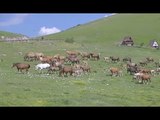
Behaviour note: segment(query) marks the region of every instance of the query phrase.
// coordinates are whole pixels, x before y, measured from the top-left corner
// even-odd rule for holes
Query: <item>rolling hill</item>
[[[21,37],[25,35],[9,32],[3,31],[0,31],[0,36],[9,37]]]
[[[10,40],[8,41],[13,40],[25,40],[29,38],[30,37],[28,37],[25,35],[15,33],[4,31],[0,31],[0,40],[5,40],[3,41],[8,40],[6,41]]]
[[[147,45],[149,41],[153,39],[159,40],[160,38],[160,32],[159,34],[160,28],[159,26],[160,22],[160,14],[116,14],[116,15],[94,21],[84,24],[80,24],[62,32],[45,36],[43,36],[47,39],[65,39],[72,38],[77,42],[84,42],[84,41],[89,43],[92,42],[99,43],[97,42],[106,43],[118,42],[120,41],[126,36],[130,36],[134,39],[135,43],[139,44],[143,42]]]

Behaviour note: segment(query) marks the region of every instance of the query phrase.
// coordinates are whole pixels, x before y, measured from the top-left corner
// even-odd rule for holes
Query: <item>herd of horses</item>
[[[68,74],[71,76],[80,76],[84,73],[88,74],[89,73],[91,72],[91,67],[88,63],[87,61],[90,60],[99,61],[100,59],[100,53],[96,53],[73,51],[66,51],[66,56],[65,56],[58,54],[57,54],[53,56],[47,56],[42,53],[34,52],[29,52],[24,55],[24,61],[30,62],[33,61],[39,61],[39,63],[35,66],[35,70],[38,70],[43,71],[43,69],[47,69],[49,74],[53,73],[54,72],[58,72],[59,74],[59,76],[68,76]],[[151,77],[156,75],[160,73],[160,63],[155,61],[152,57],[146,57],[145,60],[141,61],[138,62],[140,63],[133,63],[131,58],[130,57],[126,57],[122,59],[118,58],[120,57],[113,56],[109,56],[111,57],[103,57],[103,61],[105,61],[107,63],[116,63],[121,62],[124,64],[121,64],[121,68],[117,67],[110,67],[110,68],[106,70],[111,73],[109,74],[112,76],[123,76],[123,72],[126,70],[127,73],[133,76],[133,80],[139,80],[137,81],[141,83],[148,84],[150,81],[151,83]],[[26,73],[28,73],[31,66],[29,63],[13,63],[12,68],[15,67],[17,68],[18,72],[21,72],[26,71]],[[151,63],[154,63],[155,65],[155,69],[149,69],[144,67]]]
[[[78,52],[72,51],[66,51],[67,55],[68,56],[63,56],[58,54],[53,56],[46,56],[42,53],[29,52],[25,54],[24,59],[24,61],[29,61],[27,62],[36,61],[40,61],[40,63],[35,66],[35,70],[39,70],[42,71],[44,69],[48,69],[48,73],[55,72],[55,71],[59,71],[59,75],[61,76],[68,75],[68,74],[77,76],[85,72],[90,72],[90,66],[89,66],[87,61],[83,61],[81,65],[80,66],[81,59],[77,56],[81,54]],[[27,73],[29,68],[30,68],[30,64],[26,63],[13,63],[13,66],[11,67],[17,67],[17,70],[20,72],[22,72],[22,70],[26,70]],[[86,58],[88,59],[93,58],[91,59],[99,60],[99,53],[98,55],[93,53],[87,54],[85,52],[80,55],[82,55],[82,59],[85,60]]]

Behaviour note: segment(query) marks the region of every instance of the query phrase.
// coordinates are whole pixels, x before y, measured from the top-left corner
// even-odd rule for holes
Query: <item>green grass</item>
[[[133,61],[137,63],[149,56],[153,57],[156,61],[160,61],[160,51],[145,46],[141,48],[135,47],[127,47],[117,46],[117,41],[125,36],[123,35],[131,35],[135,39],[136,45],[144,41],[146,45],[150,39],[154,38],[159,39],[160,36],[158,35],[159,29],[159,14],[142,15],[142,16],[136,14],[132,15],[121,14],[99,20],[73,28],[58,34],[48,36],[44,39],[51,37],[52,39],[57,38],[64,38],[60,41],[56,40],[51,41],[47,40],[41,41],[19,42],[8,43],[0,42],[0,59],[4,59],[0,63],[0,106],[160,106],[160,81],[159,76],[152,77],[152,81],[149,85],[142,84],[138,84],[134,81],[132,81],[132,76],[126,73],[126,70],[123,70],[124,77],[111,77],[107,71],[104,72],[104,69],[108,69],[110,67],[116,66],[120,67],[121,63],[107,63],[103,61],[103,56],[118,56],[122,59],[124,57],[131,57]],[[100,53],[101,57],[100,61],[89,60],[88,62],[91,67],[91,73],[76,77],[72,76],[66,77],[59,77],[57,73],[49,75],[45,74],[40,74],[35,70],[35,66],[39,61],[27,62],[32,66],[29,70],[29,74],[24,74],[18,73],[16,68],[11,68],[13,62],[24,62],[23,58],[24,54],[30,51],[37,52],[42,52],[46,55],[53,55],[57,54],[66,55],[65,50],[75,50]],[[66,43],[64,39],[73,37],[75,42],[73,43]],[[150,63],[146,68],[155,68],[154,64]],[[151,28],[146,29],[147,25]]]
[[[160,91],[159,76],[153,77],[152,79],[152,83],[147,85],[137,84],[132,81],[132,76],[128,75],[124,70],[124,77],[115,77],[107,76],[110,74],[104,71],[104,69],[107,69],[112,66],[120,66],[120,63],[105,63],[103,60],[103,56],[108,56],[113,55],[118,56],[121,58],[128,56],[132,57],[133,61],[137,62],[147,56],[151,56],[155,58],[159,59],[159,50],[155,50],[150,48],[142,48],[118,47],[113,45],[105,47],[100,43],[95,45],[98,49],[94,49],[95,44],[86,44],[87,47],[82,49],[80,44],[77,43],[73,44],[69,44],[61,42],[55,41],[51,41],[49,46],[49,41],[45,42],[38,42],[33,42],[23,43],[1,43],[1,49],[0,53],[3,60],[3,62],[0,62],[0,105],[3,106],[155,106],[160,105],[159,98],[160,98],[159,93]],[[26,52],[31,51],[38,51],[43,52],[47,55],[53,55],[57,53],[61,54],[66,55],[64,49],[88,51],[88,49],[91,51],[96,51],[101,53],[101,61],[88,61],[91,66],[91,73],[77,77],[61,77],[57,74],[53,74],[49,75],[45,74],[40,74],[34,70],[34,66],[39,62],[27,62],[32,65],[28,74],[24,74],[18,73],[16,68],[11,68],[12,62],[23,62],[23,56]],[[154,68],[152,62],[148,67]],[[55,44],[50,44],[55,42],[58,47],[59,48],[55,47]],[[22,52],[23,55],[19,55],[18,52]],[[5,56],[1,55],[5,53]],[[132,51],[132,54],[129,52]]]

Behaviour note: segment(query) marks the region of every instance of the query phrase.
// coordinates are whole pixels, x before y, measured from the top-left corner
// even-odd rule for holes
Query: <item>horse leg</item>
[[[64,73],[62,69],[59,73],[59,76],[62,76],[62,73],[64,78]]]
[[[17,68],[17,69],[19,73],[19,68]]]
[[[115,75],[113,74],[115,73],[111,73],[111,76]]]
[[[118,72],[116,72],[116,77],[118,77]]]
[[[50,69],[48,69],[47,73],[50,74],[51,74],[52,70]]]
[[[68,76],[67,74],[69,73],[67,72],[65,72],[65,76]]]
[[[144,80],[142,78],[141,83],[144,84]]]
[[[143,80],[145,85],[146,83],[147,85],[147,80]]]
[[[22,69],[20,69],[21,74],[22,73]]]
[[[59,76],[61,76],[62,75],[62,71],[60,70],[59,72]]]
[[[149,81],[148,80],[148,79],[145,80],[146,82],[147,85]]]
[[[71,77],[73,73],[71,72],[73,71],[70,71],[70,75]]]
[[[147,79],[147,84],[149,84],[149,79]]]
[[[27,70],[26,68],[26,73],[30,74],[29,73],[28,68]]]

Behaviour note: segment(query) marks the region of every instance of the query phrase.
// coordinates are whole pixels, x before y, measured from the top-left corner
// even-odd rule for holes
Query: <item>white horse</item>
[[[46,69],[50,67],[50,64],[46,63],[39,63],[41,64],[37,64],[35,67],[35,70],[40,70],[41,72],[42,69]]]

